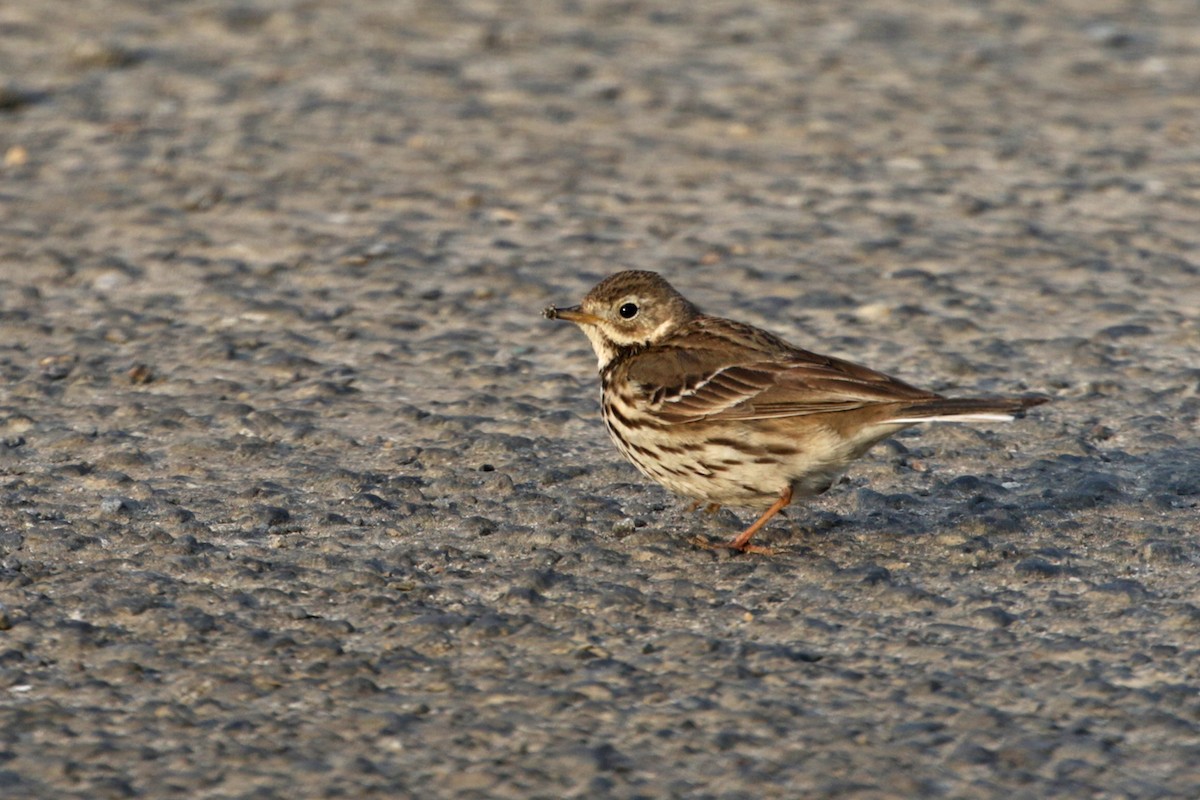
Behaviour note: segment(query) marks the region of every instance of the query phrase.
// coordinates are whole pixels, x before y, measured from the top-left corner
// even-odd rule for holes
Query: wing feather
[[[747,341],[746,327],[722,319],[724,335],[714,343],[710,331],[693,331],[641,354],[627,365],[627,378],[641,387],[648,405],[647,411],[664,423],[679,424],[709,420],[749,420],[792,417],[853,410],[874,404],[937,398],[934,394],[857,364],[813,353],[789,345],[773,337],[766,341]],[[755,337],[763,332],[749,329]]]

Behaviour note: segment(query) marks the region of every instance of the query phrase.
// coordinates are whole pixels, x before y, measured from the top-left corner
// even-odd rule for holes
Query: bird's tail
[[[940,398],[912,403],[902,407],[897,412],[897,416],[887,422],[911,424],[940,421],[966,422],[1009,421],[1022,416],[1026,409],[1048,402],[1049,397],[1037,395],[1003,398]]]

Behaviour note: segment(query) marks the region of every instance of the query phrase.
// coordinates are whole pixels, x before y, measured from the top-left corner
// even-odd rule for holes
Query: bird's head
[[[542,314],[547,318],[567,320],[580,326],[591,342],[601,369],[621,353],[632,348],[642,348],[659,343],[674,333],[679,327],[699,314],[698,310],[657,273],[646,271],[623,271],[610,276],[590,290],[579,305],[566,308],[547,307]]]

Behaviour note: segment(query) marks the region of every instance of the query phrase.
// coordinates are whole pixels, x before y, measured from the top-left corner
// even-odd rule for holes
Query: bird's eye
[[[635,303],[629,302],[624,304],[619,308],[618,312],[622,318],[629,320],[634,318],[638,314],[639,308]]]

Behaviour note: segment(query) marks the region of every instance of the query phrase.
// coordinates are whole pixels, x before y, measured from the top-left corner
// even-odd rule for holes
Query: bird
[[[629,269],[611,275],[592,288],[577,306],[544,308],[543,317],[575,323],[589,339],[598,361],[603,421],[616,447],[644,476],[712,511],[728,506],[762,510],[757,519],[727,544],[714,544],[698,537],[693,542],[705,547],[765,553],[772,551],[750,541],[773,517],[797,499],[820,495],[836,483],[852,462],[880,441],[910,426],[932,422],[1005,422],[1050,399],[1042,395],[950,398],[912,385],[856,363],[806,350],[752,325],[703,313],[656,272]]]

